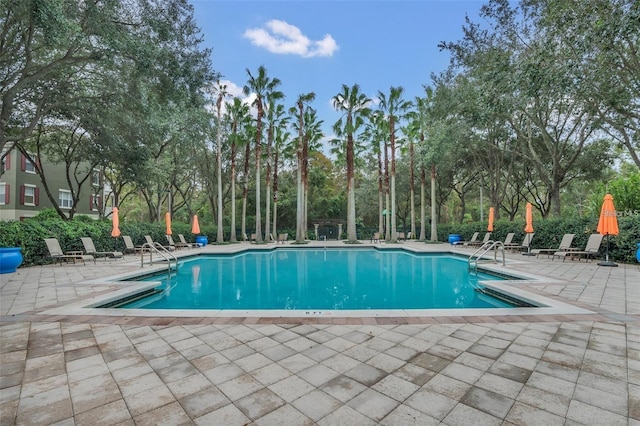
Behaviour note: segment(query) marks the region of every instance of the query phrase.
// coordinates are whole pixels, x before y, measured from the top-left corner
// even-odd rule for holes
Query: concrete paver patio
[[[593,262],[563,261],[508,254],[507,270],[551,277],[547,282],[526,281],[518,285],[530,292],[588,309],[591,314],[350,318],[200,318],[71,315],[53,315],[44,311],[99,294],[107,294],[122,285],[96,283],[95,279],[140,269],[139,258],[73,265],[20,268],[16,273],[0,275],[0,424],[121,425],[133,424],[266,425],[371,425],[506,425],[640,425],[640,266],[630,264],[608,269]],[[452,246],[408,242],[404,245],[420,251],[450,250]],[[184,253],[222,252],[245,244],[180,251]],[[339,241],[321,244],[344,247]]]

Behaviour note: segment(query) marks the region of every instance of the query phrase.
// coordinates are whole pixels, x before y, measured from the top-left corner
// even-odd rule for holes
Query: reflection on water
[[[477,276],[468,273],[466,260],[446,255],[415,255],[403,251],[343,250],[278,249],[277,251],[244,253],[236,256],[204,257],[183,263],[172,281],[173,290],[160,299],[138,307],[164,309],[288,309],[311,310],[463,308],[504,307],[503,303],[480,296],[474,289],[479,279],[500,279],[481,274]]]

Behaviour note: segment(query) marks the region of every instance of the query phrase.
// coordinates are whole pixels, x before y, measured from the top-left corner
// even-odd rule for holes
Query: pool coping
[[[254,318],[386,318],[512,316],[535,315],[588,315],[596,312],[538,294],[533,293],[517,286],[523,284],[544,285],[566,283],[562,280],[508,269],[508,265],[516,264],[523,261],[509,259],[504,265],[481,263],[481,271],[518,278],[517,280],[481,281],[481,285],[488,288],[535,305],[535,307],[496,308],[436,309],[343,310],[206,310],[102,308],[96,307],[157,287],[160,282],[154,281],[141,283],[137,281],[126,281],[131,278],[161,272],[167,268],[167,264],[158,264],[142,271],[130,271],[84,282],[89,285],[128,286],[105,294],[92,296],[53,308],[40,311],[39,314],[51,315],[131,317],[204,318],[231,318],[235,317]],[[427,252],[409,246],[389,247],[372,246],[382,251],[389,250],[402,250],[422,254],[433,254],[440,253],[468,257],[469,253],[455,249]],[[242,246],[224,253],[191,253],[180,258],[222,254],[227,255],[259,250],[278,250],[280,247],[266,246]],[[316,249],[320,247],[295,247],[287,246],[283,249]],[[345,249],[333,246],[326,250]],[[361,248],[371,248],[370,244]]]

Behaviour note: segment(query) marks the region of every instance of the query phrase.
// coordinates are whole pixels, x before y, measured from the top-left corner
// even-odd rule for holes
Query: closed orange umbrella
[[[172,235],[171,224],[171,217],[169,212],[168,211],[165,215],[166,231],[166,235]]]
[[[493,232],[494,228],[494,209],[492,206],[489,210],[488,224],[487,231],[489,232]]]
[[[200,229],[199,225],[198,216],[196,215],[193,216],[192,227],[191,232],[194,234],[198,234],[200,233]]]
[[[619,231],[616,213],[612,195],[607,193],[604,198],[598,225],[596,230],[602,235],[612,235],[617,236],[619,233]]]
[[[525,219],[525,226],[524,231],[527,233],[532,233],[534,232],[533,223],[532,208],[532,204],[527,202],[526,206]]]
[[[609,260],[609,235],[617,236],[619,232],[617,217],[612,195],[607,193],[604,198],[598,225],[596,230],[602,235],[606,235],[607,239],[606,254],[605,261],[597,264],[601,266],[618,266],[613,262]]]
[[[121,234],[119,227],[119,215],[118,208],[114,207],[112,211],[112,229],[111,236],[114,237],[119,237]]]

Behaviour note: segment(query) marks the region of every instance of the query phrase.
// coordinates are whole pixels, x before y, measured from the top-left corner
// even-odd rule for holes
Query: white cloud
[[[265,48],[270,52],[278,54],[295,54],[303,57],[330,56],[338,49],[338,45],[330,34],[325,35],[323,39],[316,41],[311,40],[306,36],[302,32],[299,28],[284,21],[278,20],[270,20],[265,24],[265,28],[253,28],[245,31],[244,37],[250,40],[256,46]]]

